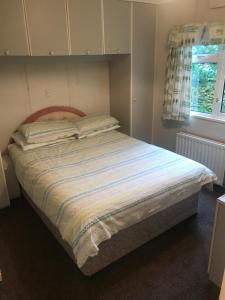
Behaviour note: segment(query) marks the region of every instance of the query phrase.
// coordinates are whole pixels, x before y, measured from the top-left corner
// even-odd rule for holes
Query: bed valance
[[[224,22],[214,23],[189,24],[176,26],[170,31],[168,43],[170,48],[176,48],[195,45],[202,45],[225,44],[225,19]]]

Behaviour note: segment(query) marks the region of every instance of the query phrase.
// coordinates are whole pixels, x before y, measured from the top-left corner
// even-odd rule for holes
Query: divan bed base
[[[198,199],[198,193],[197,193],[159,212],[140,222],[121,231],[117,234],[112,236],[113,237],[99,245],[99,254],[96,256],[88,259],[81,270],[84,275],[90,276],[101,270],[115,261],[149,241],[166,231],[177,224],[197,213]],[[43,221],[52,233],[67,252],[76,264],[76,261],[72,249],[68,243],[63,240],[58,230],[41,211],[37,207],[27,194],[23,191],[25,197]]]

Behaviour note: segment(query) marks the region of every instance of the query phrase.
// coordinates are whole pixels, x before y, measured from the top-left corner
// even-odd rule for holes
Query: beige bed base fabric
[[[81,270],[84,275],[90,276],[101,270],[115,261],[149,241],[166,231],[177,224],[197,213],[198,199],[198,193],[188,198],[181,201],[176,204],[169,207],[134,225],[121,231],[110,239],[104,242],[100,246],[100,250],[98,255],[87,260]],[[36,206],[32,200],[27,195],[23,190],[23,192],[25,197],[52,233],[64,248],[73,260],[76,263],[72,249],[61,237],[60,233],[56,228]]]

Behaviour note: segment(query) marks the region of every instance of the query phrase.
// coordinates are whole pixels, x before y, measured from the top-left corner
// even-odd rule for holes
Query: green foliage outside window
[[[216,63],[193,63],[192,66],[192,78],[191,109],[193,111],[212,114],[215,86],[217,74],[217,67],[218,67]]]
[[[211,54],[217,54],[219,50],[219,45],[211,45],[205,46],[201,45],[199,46],[193,46],[192,49],[192,55]]]
[[[217,71],[218,67],[217,63],[192,63],[192,82],[191,105],[191,111],[195,111],[198,112],[211,114],[213,110],[213,105],[215,86],[217,75]],[[219,45],[210,45],[208,46],[194,46],[192,49],[192,54],[195,55],[216,54],[219,50]],[[225,105],[224,108],[225,111]]]

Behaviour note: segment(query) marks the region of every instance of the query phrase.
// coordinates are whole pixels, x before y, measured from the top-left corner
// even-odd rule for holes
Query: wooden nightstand
[[[6,181],[5,177],[5,173],[3,165],[1,153],[0,154],[0,209],[6,207],[10,205],[10,201],[8,193]]]
[[[225,230],[225,195],[224,195],[217,199],[217,200],[213,231],[211,245],[209,264],[209,279],[213,282],[218,286],[221,287],[225,265],[225,238],[224,234]]]

